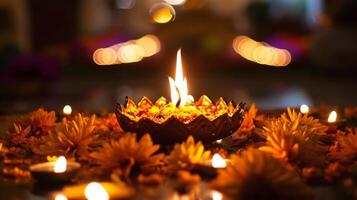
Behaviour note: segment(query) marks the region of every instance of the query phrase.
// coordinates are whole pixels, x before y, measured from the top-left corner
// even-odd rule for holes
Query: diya
[[[31,176],[32,174],[33,178],[39,182],[59,183],[63,183],[70,182],[71,179],[75,176],[78,171],[80,167],[80,164],[76,162],[68,161],[67,161],[65,157],[61,156],[54,162],[48,162],[36,164],[30,166]]]
[[[124,105],[117,104],[115,110],[118,122],[124,131],[133,132],[141,136],[147,133],[150,134],[155,143],[164,144],[172,144],[183,141],[191,135],[197,140],[204,142],[212,142],[229,136],[235,132],[240,126],[244,116],[245,104],[241,103],[237,105],[232,102],[227,102],[220,98],[217,102],[213,103],[206,95],[201,96],[199,100],[195,102],[192,96],[188,94],[187,81],[186,77],[183,78],[181,58],[181,51],[179,50],[177,54],[175,80],[169,77],[170,88],[171,92],[171,103],[162,96],[154,104],[151,100],[144,96],[137,105],[127,96]]]

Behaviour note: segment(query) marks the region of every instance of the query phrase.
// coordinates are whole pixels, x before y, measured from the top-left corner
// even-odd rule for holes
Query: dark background
[[[297,107],[304,103],[309,105],[346,106],[355,106],[357,101],[356,85],[357,33],[357,3],[353,0],[270,0],[263,1],[245,0],[187,0],[185,4],[171,7],[175,10],[175,19],[165,24],[155,23],[152,19],[150,9],[162,1],[151,0],[0,0],[0,114],[23,113],[38,107],[59,110],[66,104],[70,104],[75,111],[85,111],[92,112],[111,111],[115,102],[122,102],[125,96],[130,96],[137,101],[144,95],[154,99],[162,96],[169,97],[168,76],[174,76],[176,53],[177,49],[182,48],[184,69],[188,79],[189,91],[197,100],[201,94],[206,94],[216,101],[221,95],[229,100],[255,102],[259,108],[268,109],[290,106]],[[135,63],[101,66],[94,64],[92,56],[96,49],[139,38],[147,34],[157,35],[161,43],[161,52]],[[278,67],[262,65],[246,60],[234,51],[232,45],[233,39],[240,35],[245,35],[257,41],[263,41],[277,48],[287,49],[292,55],[292,62],[287,67]]]

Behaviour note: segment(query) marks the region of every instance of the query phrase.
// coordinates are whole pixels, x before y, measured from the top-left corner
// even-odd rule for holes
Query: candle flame
[[[211,197],[212,195],[212,200],[222,200],[223,198],[223,197],[222,193],[221,193],[217,191],[212,191]]]
[[[337,112],[336,111],[332,111],[329,115],[328,120],[329,123],[335,123],[337,119]]]
[[[104,187],[100,184],[96,182],[92,182],[88,184],[85,189],[85,197],[89,200],[108,200],[109,198],[109,196]]]
[[[214,168],[225,168],[227,165],[226,161],[217,153],[215,153],[212,158],[212,159],[211,163]]]
[[[55,173],[62,173],[66,171],[67,165],[67,161],[65,157],[64,156],[60,156],[56,161],[55,163],[54,170]]]
[[[55,200],[68,200],[66,196],[62,194],[58,194],[55,196]]]
[[[174,105],[184,106],[189,101],[194,101],[193,96],[188,94],[187,79],[183,75],[182,65],[181,54],[181,49],[179,49],[177,53],[176,66],[175,80],[170,77],[169,76],[169,80],[171,95],[171,100]]]

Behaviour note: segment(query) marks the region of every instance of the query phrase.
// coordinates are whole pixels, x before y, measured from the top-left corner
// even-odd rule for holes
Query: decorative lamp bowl
[[[188,102],[185,106],[181,107],[172,104],[162,97],[158,99],[154,104],[147,97],[143,97],[137,105],[128,97],[123,105],[117,104],[115,110],[118,122],[124,131],[136,133],[139,136],[149,133],[155,143],[162,144],[172,144],[183,141],[191,134],[197,140],[204,142],[210,142],[224,138],[229,136],[239,129],[244,117],[245,104],[241,103],[236,106],[231,102],[227,103],[221,98],[214,104],[207,96],[203,95],[197,102]]]

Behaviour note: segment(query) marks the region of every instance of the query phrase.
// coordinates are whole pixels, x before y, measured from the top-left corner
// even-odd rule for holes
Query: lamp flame
[[[100,184],[96,182],[92,182],[88,184],[85,189],[85,197],[89,200],[108,200],[109,198],[109,196],[104,187]]]
[[[60,156],[56,161],[55,163],[54,170],[55,173],[62,173],[66,171],[67,165],[67,161],[65,157],[64,156]]]
[[[188,101],[193,101],[193,99],[192,95],[189,95],[188,92],[187,81],[186,77],[183,76],[182,64],[181,55],[181,49],[179,49],[177,53],[176,66],[175,80],[170,77],[169,76],[169,80],[171,95],[171,100],[174,105],[180,104],[179,105],[180,107],[185,106]]]
[[[307,114],[309,111],[309,106],[305,104],[302,104],[300,108],[300,112],[304,114]]]
[[[225,168],[227,165],[226,161],[217,153],[215,153],[212,158],[212,159],[211,163],[214,168]]]
[[[217,191],[212,191],[211,197],[212,195],[212,200],[222,200],[223,198],[223,197],[222,193],[221,193]]]
[[[337,119],[337,112],[336,111],[332,111],[329,115],[328,119],[328,123],[335,123]]]

